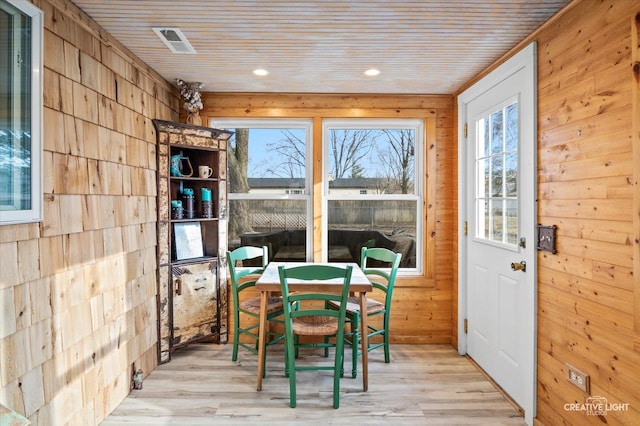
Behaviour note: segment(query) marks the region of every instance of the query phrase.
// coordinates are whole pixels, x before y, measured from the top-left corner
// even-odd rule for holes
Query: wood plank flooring
[[[357,379],[350,378],[350,361],[345,363],[349,374],[341,382],[340,409],[332,409],[332,377],[330,372],[297,372],[297,408],[290,409],[288,379],[284,377],[284,357],[281,345],[269,348],[267,358],[267,373],[261,393],[256,391],[256,357],[241,349],[237,363],[231,361],[232,345],[196,344],[175,352],[171,362],[160,366],[144,379],[142,390],[133,390],[101,426],[136,425],[160,425],[267,424],[290,425],[304,424],[413,425],[471,425],[475,424],[506,425],[524,425],[524,419],[519,413],[467,358],[459,356],[450,345],[392,345],[391,350],[391,364],[385,364],[383,350],[370,351],[369,390],[363,393],[360,372]],[[319,352],[301,352],[301,362],[326,362]],[[350,351],[346,349],[345,358],[350,360]]]

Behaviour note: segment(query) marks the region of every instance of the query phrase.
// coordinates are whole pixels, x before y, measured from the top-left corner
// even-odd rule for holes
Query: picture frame
[[[174,223],[174,233],[175,239],[174,243],[176,260],[182,260],[203,257],[204,255],[201,226],[200,222],[187,222],[183,223]]]

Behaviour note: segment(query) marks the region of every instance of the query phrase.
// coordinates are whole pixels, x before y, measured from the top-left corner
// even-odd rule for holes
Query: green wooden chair
[[[373,285],[373,291],[370,296],[384,295],[384,302],[367,296],[367,311],[368,321],[367,346],[369,351],[384,346],[385,363],[390,363],[389,344],[389,324],[392,295],[396,277],[402,255],[384,248],[371,248],[363,247],[361,253],[361,268],[371,281]],[[360,333],[360,306],[358,297],[349,297],[346,309],[346,318],[350,325],[350,332],[345,334],[345,342],[352,347],[352,378],[357,377],[357,358],[361,354]],[[381,328],[377,328],[371,325],[370,318],[383,315],[383,323]],[[340,304],[331,300],[327,306],[334,309],[340,309]],[[375,336],[382,336],[382,341],[372,344],[370,339]]]
[[[333,408],[339,408],[340,386],[340,378],[344,355],[344,325],[346,312],[345,308],[348,297],[352,271],[352,266],[338,267],[315,264],[309,264],[301,266],[286,268],[282,265],[278,267],[284,308],[285,326],[285,347],[286,369],[290,384],[290,404],[291,408],[296,408],[296,371],[323,370],[333,370]],[[298,348],[309,347],[335,347],[335,357],[333,365],[323,363],[312,365],[300,363],[296,366],[296,361]],[[308,281],[312,280],[316,283],[309,283],[309,288],[302,291],[298,287],[291,293],[289,279]],[[325,336],[324,342],[316,343],[300,343],[299,336]],[[329,289],[327,285],[317,284],[318,281],[330,280],[341,279],[343,284],[338,288]],[[326,303],[334,302],[343,309],[333,309],[327,308]],[[335,343],[329,343],[329,336],[335,337]],[[339,294],[331,292],[339,290]]]
[[[240,324],[240,313],[245,314],[258,320],[260,312],[260,297],[253,297],[240,303],[240,293],[254,286],[257,279],[268,263],[268,250],[267,246],[260,247],[244,246],[227,253],[227,259],[233,297],[234,317],[234,337],[232,357],[233,362],[237,360],[238,348],[242,347],[257,355],[258,351],[259,329],[259,322],[253,322],[245,327]],[[267,310],[267,320],[273,322],[275,318],[284,315],[282,297],[268,297]],[[267,347],[284,339],[284,334],[267,331]],[[251,337],[251,344],[240,341],[242,335]],[[244,266],[245,262],[255,264],[257,259],[261,266]],[[243,262],[243,267],[237,267],[237,262]],[[264,353],[266,362],[266,349]]]

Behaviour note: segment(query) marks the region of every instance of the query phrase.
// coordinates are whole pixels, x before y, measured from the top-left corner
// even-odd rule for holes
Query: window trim
[[[31,209],[9,211],[0,209],[0,225],[38,222],[42,221],[43,189],[43,178],[42,157],[43,143],[42,139],[43,113],[43,38],[44,31],[43,24],[43,12],[27,0],[8,0],[9,4],[31,18],[32,29],[31,36],[31,118],[31,168],[30,172],[31,182]]]

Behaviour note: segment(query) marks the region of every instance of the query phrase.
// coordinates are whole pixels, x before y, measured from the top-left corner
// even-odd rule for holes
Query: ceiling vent
[[[169,48],[174,54],[196,54],[195,50],[186,38],[179,28],[158,27],[154,27],[153,30],[158,36]]]

